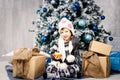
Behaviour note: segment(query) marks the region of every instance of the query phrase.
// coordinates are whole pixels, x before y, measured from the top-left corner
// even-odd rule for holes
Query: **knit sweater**
[[[75,57],[75,63],[78,63],[76,64],[81,65],[81,56],[79,50],[79,39],[74,36],[73,36],[72,40],[68,42],[64,42],[64,41],[60,39],[56,40],[54,45],[55,46],[51,47],[50,51],[51,49],[51,53],[52,55],[55,51],[58,52],[62,52],[63,60],[62,59],[58,60],[55,59],[54,56],[51,55],[52,59],[56,61],[65,62],[66,62],[66,57],[69,55],[74,55]]]

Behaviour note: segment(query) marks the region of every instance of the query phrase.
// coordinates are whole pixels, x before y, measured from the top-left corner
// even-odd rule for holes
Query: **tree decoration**
[[[105,18],[104,14],[103,16],[102,14],[101,19],[104,20]]]
[[[112,41],[113,41],[113,37],[109,37],[109,40]]]
[[[77,2],[75,2],[74,5],[76,8],[80,7],[80,4]]]
[[[97,31],[98,30],[98,26],[97,25],[93,25],[92,28],[93,31]]]
[[[43,9],[43,12],[47,12],[47,8],[45,6]]]
[[[88,33],[84,33],[82,37],[82,40],[86,43],[91,43],[89,42],[93,40],[93,36],[92,35]]]
[[[110,37],[111,32],[106,31],[101,23],[101,21],[105,20],[105,15],[104,17],[103,11],[95,2],[94,0],[43,0],[43,3],[36,12],[37,15],[39,15],[38,19],[37,19],[32,23],[37,27],[30,31],[32,32],[34,29],[34,31],[36,34],[36,43],[35,41],[36,46],[40,47],[41,49],[42,50],[48,53],[49,53],[50,48],[53,46],[55,39],[56,41],[59,37],[58,26],[57,26],[60,20],[64,17],[65,17],[71,21],[72,21],[73,24],[75,29],[75,36],[79,38],[80,42],[78,43],[80,43],[79,48],[80,46],[80,50],[87,50],[90,42],[93,40],[101,41],[105,39],[103,38],[107,38],[109,37],[109,40],[112,41],[113,39],[113,37]]]
[[[41,40],[42,42],[46,42],[47,41],[47,37],[46,36],[42,36]]]
[[[78,25],[81,27],[79,28],[85,29],[86,27],[86,20],[82,19],[81,18],[78,22]]]

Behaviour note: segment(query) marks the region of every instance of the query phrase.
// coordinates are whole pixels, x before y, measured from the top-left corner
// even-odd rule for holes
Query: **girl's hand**
[[[61,59],[61,57],[55,56],[56,61],[57,60]]]

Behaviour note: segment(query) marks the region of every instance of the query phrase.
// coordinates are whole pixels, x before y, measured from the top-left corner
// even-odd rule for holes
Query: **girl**
[[[65,18],[62,18],[58,25],[60,36],[60,37],[57,41],[56,40],[54,45],[51,49],[51,54],[52,54],[51,56],[53,61],[47,66],[46,70],[46,74],[44,74],[44,78],[45,76],[49,78],[50,77],[54,78],[67,77],[77,77],[77,78],[81,76],[81,57],[79,51],[79,39],[74,36],[74,29],[72,23],[72,22]],[[62,57],[57,57],[53,55],[56,52],[58,52],[62,54]]]

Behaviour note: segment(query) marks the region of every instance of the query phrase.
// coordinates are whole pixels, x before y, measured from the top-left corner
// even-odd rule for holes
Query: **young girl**
[[[45,78],[45,74],[48,79],[49,78],[51,77],[52,78],[68,77],[77,77],[77,78],[81,76],[81,57],[79,51],[79,39],[74,36],[74,29],[72,23],[72,22],[65,18],[62,18],[58,25],[60,36],[60,37],[57,41],[56,40],[54,45],[51,49],[51,54],[52,54],[51,56],[53,61],[47,66],[46,71],[46,75],[45,73],[44,76]],[[57,57],[53,55],[56,52],[61,53],[62,57]]]

